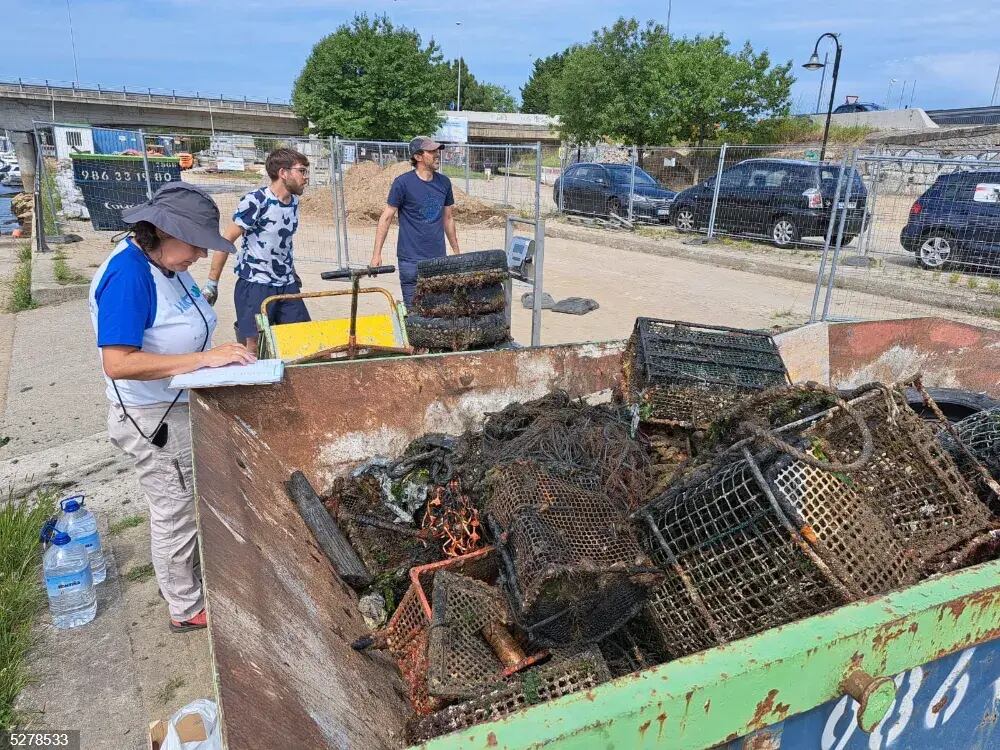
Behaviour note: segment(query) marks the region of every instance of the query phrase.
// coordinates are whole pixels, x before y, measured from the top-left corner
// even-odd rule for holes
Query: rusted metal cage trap
[[[549,653],[543,651],[527,656],[509,629],[511,618],[504,594],[493,584],[440,570],[435,574],[429,635],[427,683],[429,691],[433,696],[451,701],[474,697],[484,688],[547,657]]]
[[[495,469],[489,476],[490,493],[487,502],[487,519],[500,555],[500,582],[508,597],[515,620],[532,642],[546,646],[593,643],[612,633],[637,614],[646,597],[648,587],[660,578],[650,559],[641,551],[629,521],[626,501],[613,499],[594,482],[588,487],[553,474],[534,463],[525,461]]]
[[[673,657],[679,656],[747,636],[870,595],[911,583],[920,576],[930,558],[988,525],[988,514],[934,438],[934,432],[908,406],[897,389],[868,387],[834,408],[771,432],[757,427],[754,435],[678,481],[636,514],[644,545],[667,573],[667,580],[651,594],[648,609]]]
[[[638,318],[623,355],[622,388],[624,400],[638,407],[639,417],[644,422],[702,429],[708,426],[720,412],[727,410],[748,394],[789,383],[788,374],[776,344],[770,335],[756,331],[732,328],[695,325],[685,322]]]
[[[442,709],[428,716],[416,717],[408,726],[408,740],[415,744],[486,722],[501,719],[523,709],[570,694],[591,689],[612,678],[607,666],[597,650],[585,650],[574,655],[553,659],[544,665],[532,668],[486,687],[475,697]]]

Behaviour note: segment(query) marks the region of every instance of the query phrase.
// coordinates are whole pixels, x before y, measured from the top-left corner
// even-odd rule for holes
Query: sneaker
[[[169,625],[170,632],[181,633],[199,629],[203,629],[207,627],[207,617],[206,610],[202,609],[201,611],[188,620],[180,622],[171,619]]]

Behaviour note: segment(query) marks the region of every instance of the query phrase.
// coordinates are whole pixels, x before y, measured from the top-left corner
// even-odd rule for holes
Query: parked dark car
[[[841,114],[865,112],[878,111],[882,111],[886,108],[873,103],[864,103],[856,102],[841,105],[833,110],[833,114]]]
[[[715,226],[718,231],[767,236],[778,247],[793,247],[804,237],[824,237],[830,222],[832,205],[841,168],[839,165],[798,160],[776,159],[749,159],[727,169],[721,173]],[[678,193],[671,208],[671,217],[675,226],[682,231],[691,231],[708,226],[715,187],[715,176],[708,180]],[[843,244],[848,244],[862,231],[866,217],[867,191],[857,173],[847,200],[847,214],[844,227]],[[846,184],[841,191],[847,193]]]
[[[950,263],[961,262],[1000,266],[1000,169],[992,170],[955,172],[939,176],[932,186],[921,195],[911,208],[908,221],[901,233],[901,242],[905,249],[915,254],[919,265],[928,269],[941,269]]]
[[[628,216],[629,196],[633,183],[633,168],[627,164],[580,163],[569,166],[556,181],[553,190],[553,201],[560,206],[560,189],[562,193],[562,210],[601,216],[614,214],[623,217]],[[676,193],[664,188],[650,175],[637,166],[634,171],[634,192],[632,196],[632,211],[636,220],[659,222],[669,222],[669,210]]]

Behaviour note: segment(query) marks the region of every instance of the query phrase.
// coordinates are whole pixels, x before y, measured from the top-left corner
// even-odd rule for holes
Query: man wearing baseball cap
[[[453,253],[460,253],[454,216],[454,197],[450,179],[439,172],[441,145],[426,136],[418,136],[409,143],[410,160],[414,169],[397,177],[393,182],[388,193],[387,204],[379,219],[370,266],[382,266],[382,249],[394,216],[399,215],[399,228],[397,244],[397,263],[404,302],[407,307],[411,306],[416,284],[416,270],[419,260],[446,256],[445,235]]]
[[[219,235],[220,210],[206,193],[188,183],[172,183],[161,188],[148,202],[124,210],[121,217],[133,227],[130,235],[121,241],[95,274],[90,289],[90,309],[110,404],[107,426],[112,443],[132,458],[139,481],[149,504],[152,563],[161,592],[170,612],[169,630],[180,632],[206,627],[205,603],[198,568],[197,538],[192,481],[191,438],[187,391],[170,389],[170,377],[206,367],[252,363],[256,357],[242,344],[210,345],[217,317],[188,270],[211,249],[234,253],[234,244]]]

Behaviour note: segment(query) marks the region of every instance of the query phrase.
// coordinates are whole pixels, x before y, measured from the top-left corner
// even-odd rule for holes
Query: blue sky
[[[331,0],[70,0],[81,82],[114,86],[146,87],[285,100],[313,44],[357,12],[388,13],[394,22],[416,28],[424,39],[435,38],[448,58],[463,54],[477,78],[506,86],[517,96],[534,60],[590,38],[591,32],[623,15],[666,22],[667,2],[606,2],[567,0],[480,0],[468,3],[438,0],[378,0],[364,4]],[[837,98],[850,93],[883,104],[893,78],[891,102],[897,105],[903,84],[907,80],[904,104],[909,102],[912,82],[916,81],[914,105],[929,108],[989,105],[1000,59],[1000,4],[994,0],[966,0],[953,6],[940,0],[841,0],[831,3],[791,0],[673,0],[671,33],[686,36],[724,32],[737,47],[748,39],[756,49],[767,49],[776,61],[794,60],[797,80],[792,97],[796,112],[815,108],[820,75],[800,69],[820,32],[841,32],[844,52]],[[75,78],[65,0],[9,0],[2,5],[5,31],[0,76],[71,81]]]

